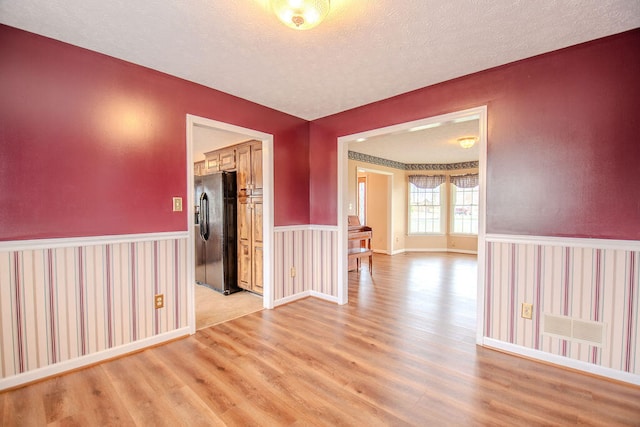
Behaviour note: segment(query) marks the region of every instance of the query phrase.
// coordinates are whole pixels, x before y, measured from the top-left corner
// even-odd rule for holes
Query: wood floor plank
[[[130,369],[132,363],[137,358],[134,354],[130,359],[118,359],[102,366],[116,392],[122,401],[124,406],[137,425],[177,425],[180,420],[173,415],[173,409],[162,405],[162,399],[165,394],[164,390],[154,389],[146,380],[160,374],[142,369]]]
[[[163,398],[163,406],[169,409],[179,422],[172,425],[182,425],[195,427],[198,426],[206,427],[223,426],[227,425],[220,417],[203,402],[199,395],[191,388],[185,385],[179,388],[170,390]]]
[[[67,376],[68,384],[66,389],[70,399],[74,402],[73,406],[77,412],[66,417],[66,423],[84,425],[136,425],[133,419],[129,414],[123,401],[114,388],[108,377],[104,372],[102,365],[96,365],[80,371],[72,373]]]
[[[312,297],[270,310],[261,311],[201,330],[190,337],[103,364],[0,394],[0,422],[1,426],[44,425],[85,425],[344,426],[476,426],[545,426],[564,425],[640,426],[640,387],[610,381],[480,347],[475,344],[476,258],[469,255],[437,254],[406,254],[391,257],[375,254],[375,275],[349,273],[349,304],[342,306]]]
[[[10,396],[5,396],[4,401],[4,405],[1,407],[3,412],[0,417],[2,421],[2,426],[36,426],[43,425],[46,416],[42,400],[42,394],[43,388],[41,384],[37,384],[32,387],[26,387],[13,391]]]

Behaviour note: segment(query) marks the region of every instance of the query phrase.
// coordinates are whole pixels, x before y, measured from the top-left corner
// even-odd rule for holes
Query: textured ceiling
[[[470,73],[604,36],[640,27],[640,0],[511,0],[489,1],[467,0],[332,0],[329,16],[320,26],[308,31],[295,31],[279,23],[269,9],[268,0],[46,0],[0,0],[0,22],[155,69],[241,97],[308,120],[325,116]]]
[[[460,123],[446,122],[434,128],[412,132],[407,130],[376,136],[363,141],[357,141],[349,142],[348,150],[406,164],[425,163],[443,164],[476,161],[480,158],[477,144],[469,149],[462,148],[457,141],[458,138],[468,136],[479,137],[479,123],[478,118]]]
[[[412,132],[407,129],[368,138],[364,141],[349,141],[349,150],[385,159],[407,164],[416,163],[431,163],[442,164],[475,161],[479,159],[478,144],[469,149],[464,149],[458,144],[457,139],[464,136],[479,136],[479,120],[470,115],[468,120],[460,123],[452,122],[439,123],[437,127]],[[252,139],[248,135],[202,126],[194,126],[193,151],[194,161],[205,160],[204,152],[240,143]]]

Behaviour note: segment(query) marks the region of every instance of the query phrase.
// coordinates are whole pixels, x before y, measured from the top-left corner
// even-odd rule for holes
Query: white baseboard
[[[134,342],[69,360],[33,370],[6,378],[0,379],[0,390],[7,389],[50,377],[69,371],[121,356],[175,339],[188,336],[189,332],[188,326]]]
[[[311,295],[311,291],[306,291],[302,292],[283,298],[274,301],[274,308],[280,305],[283,305],[297,300],[302,299]]]
[[[404,248],[406,249],[401,249],[393,251],[391,255],[394,255],[404,253],[418,253],[422,252],[431,253],[438,252],[453,253],[470,254],[477,255],[477,251],[469,250],[465,250],[453,248]]]
[[[482,341],[482,345],[506,352],[562,366],[581,371],[600,376],[636,385],[640,385],[640,375],[624,372],[609,368],[591,364],[589,363],[564,357],[533,349],[528,348],[485,337]]]
[[[334,296],[315,291],[310,291],[310,295],[317,298],[331,302],[338,304],[338,298]]]
[[[452,248],[453,249],[448,249],[447,252],[452,253],[468,254],[477,255],[477,249],[476,251],[470,250],[464,250]]]
[[[283,298],[274,301],[274,307],[296,301],[310,296],[328,301],[334,303],[338,303],[338,298],[334,296],[326,294],[316,291],[311,290],[302,292]]]
[[[447,252],[447,248],[406,248],[405,247],[404,252],[410,252],[408,253],[417,252]]]

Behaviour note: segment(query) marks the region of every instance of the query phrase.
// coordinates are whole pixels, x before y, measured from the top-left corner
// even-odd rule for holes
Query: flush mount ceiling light
[[[292,28],[300,30],[304,30],[312,28],[319,24],[328,14],[330,6],[330,0],[271,0],[271,5],[274,12],[279,19],[286,25]]]
[[[462,148],[467,149],[471,148],[476,143],[477,139],[476,137],[461,137],[463,138],[458,138],[458,142]]]
[[[410,128],[408,131],[411,132],[419,131],[433,128],[438,127],[442,125],[442,123],[432,123],[424,125],[423,125]]]

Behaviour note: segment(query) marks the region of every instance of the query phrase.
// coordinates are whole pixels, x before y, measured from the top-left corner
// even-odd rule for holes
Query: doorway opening
[[[358,202],[357,204],[358,210],[363,207],[366,214],[363,219],[358,213],[360,224],[370,227],[375,231],[372,236],[372,246],[376,253],[392,254],[394,250],[393,245],[392,233],[395,213],[393,210],[393,189],[395,184],[394,175],[387,171],[374,167],[358,167],[354,170],[357,176],[358,186],[357,192]],[[361,186],[361,181],[366,184]]]
[[[469,122],[476,119],[477,143],[476,141],[478,190],[477,209],[477,241],[474,253],[477,253],[477,284],[475,292],[477,296],[476,341],[481,344],[483,339],[484,299],[484,263],[486,200],[486,150],[487,128],[487,106],[479,107],[363,132],[338,138],[337,165],[339,188],[337,202],[338,222],[338,303],[346,304],[348,299],[347,244],[347,219],[349,215],[354,215],[353,204],[349,199],[348,191],[350,178],[349,155],[350,147],[357,146],[358,143],[366,144],[367,140],[389,135],[404,134],[427,129],[444,128],[443,124]],[[394,247],[407,249],[407,243],[402,241],[407,237],[407,225],[409,218],[401,214],[394,225],[400,229],[400,234],[395,229],[391,234]],[[443,220],[444,227],[443,240],[445,249],[450,242],[447,229],[449,221],[453,222],[455,211],[441,213],[446,216]],[[398,162],[389,161],[374,152],[365,156],[372,158],[375,164],[382,166],[384,170]],[[408,192],[405,187],[402,204],[405,213],[406,211]],[[423,163],[447,163],[441,160],[430,160]],[[406,187],[404,177],[395,184]],[[457,241],[463,241],[461,233],[453,235]],[[454,198],[448,191],[443,191],[443,197]],[[355,158],[362,158],[362,153],[356,153]],[[406,164],[420,163],[405,160]],[[398,189],[394,189],[394,196],[398,194]]]
[[[366,196],[367,192],[367,180],[366,175],[361,175],[359,170],[358,172],[357,181],[357,215],[361,224],[366,224],[366,204],[367,200]]]
[[[187,265],[189,325],[190,333],[195,333],[196,329],[208,326],[265,308],[273,308],[272,272],[273,198],[273,136],[262,132],[192,115],[187,115],[187,212],[189,236],[188,240]],[[199,195],[196,201],[196,191],[202,192],[202,188],[195,187],[196,177],[211,176],[212,174],[233,175],[235,186],[234,196],[238,199],[233,204],[236,209],[229,217],[237,220],[233,227],[237,236],[232,239],[238,249],[230,250],[229,265],[237,267],[236,274],[244,279],[243,284],[238,280],[239,289],[235,287],[236,280],[229,280],[233,285],[233,292],[226,292],[218,283],[210,285],[199,276],[196,281],[196,262],[203,249],[197,249],[197,243],[202,243],[200,235],[202,220],[206,217],[200,210],[211,203],[208,196],[203,203]],[[254,245],[261,262],[238,262],[242,256],[239,249],[245,248],[242,236],[256,234],[246,232],[247,222],[243,207],[249,213],[260,212],[254,221],[259,221],[260,239],[249,243],[248,248],[253,252]],[[260,283],[260,290],[247,289],[247,270],[250,282],[255,277]],[[244,173],[252,168],[260,173],[260,181],[246,183],[254,177]],[[212,223],[208,222],[207,229]]]

